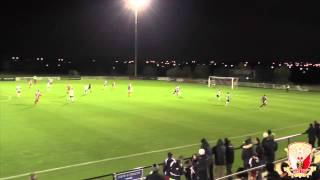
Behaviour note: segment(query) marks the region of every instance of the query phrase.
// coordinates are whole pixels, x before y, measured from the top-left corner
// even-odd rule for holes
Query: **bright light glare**
[[[140,10],[148,6],[150,2],[150,0],[126,0],[127,2],[127,6],[132,9],[136,10]]]

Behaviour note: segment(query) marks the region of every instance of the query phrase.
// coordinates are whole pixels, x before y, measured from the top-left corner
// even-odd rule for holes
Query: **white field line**
[[[36,174],[40,174],[65,169],[82,166],[104,162],[115,160],[130,158],[140,156],[157,153],[161,152],[165,152],[173,150],[182,149],[191,147],[198,146],[201,144],[200,143],[196,143],[192,144],[174,147],[162,149],[150,151],[126,155],[114,157],[98,160],[81,163],[70,165],[43,170],[33,172]],[[263,133],[259,131],[259,132],[250,133],[237,136],[229,137],[229,139],[235,139],[244,138],[249,136],[256,135],[261,133]],[[0,178],[0,180],[4,180],[13,179],[30,175],[30,171],[29,173],[25,173],[17,175],[5,177]],[[275,131],[279,131],[287,129],[291,129],[295,127],[298,127],[303,125],[307,125],[307,123],[300,123],[302,124],[298,124],[281,128],[276,129],[272,129]],[[211,140],[210,143],[218,141],[216,140]]]

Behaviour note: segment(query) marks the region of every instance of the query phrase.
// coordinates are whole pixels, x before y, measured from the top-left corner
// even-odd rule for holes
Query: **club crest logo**
[[[288,167],[284,169],[292,178],[295,177],[301,178],[302,177],[308,177],[312,175],[312,174],[316,169],[316,167],[311,166],[312,161],[313,149],[311,145],[307,143],[303,142],[297,142],[289,144],[287,151],[288,155],[289,167]]]

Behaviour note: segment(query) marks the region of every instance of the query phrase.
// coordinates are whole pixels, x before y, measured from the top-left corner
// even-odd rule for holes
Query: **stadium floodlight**
[[[127,0],[127,6],[132,9],[136,11],[142,10],[143,9],[149,5],[150,4],[150,0]]]
[[[150,4],[150,0],[126,0],[127,6],[129,8],[133,10],[134,10],[135,18],[135,48],[134,52],[135,56],[134,58],[135,64],[134,72],[134,76],[137,77],[137,72],[138,54],[138,12],[144,9]]]

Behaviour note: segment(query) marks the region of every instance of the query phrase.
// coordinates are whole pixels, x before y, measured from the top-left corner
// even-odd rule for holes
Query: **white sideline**
[[[115,157],[92,161],[81,163],[54,168],[43,170],[38,171],[34,171],[35,174],[39,174],[49,172],[65,169],[93,164],[115,160],[123,159],[128,158],[140,156],[150,154],[162,152],[166,152],[172,150],[181,149],[200,145],[200,143],[196,143],[192,144],[180,146],[168,148],[157,150],[150,151],[132,154]],[[5,177],[0,178],[0,180],[4,180],[13,179],[30,175],[30,171],[29,173],[25,173],[17,175]],[[246,137],[253,135],[256,135],[263,132],[260,131],[256,132],[237,136],[229,137],[229,139],[236,139]],[[278,131],[286,129],[289,129],[303,125],[307,125],[307,123],[300,123],[302,124],[298,124],[281,128],[275,129],[272,130],[277,131]],[[216,140],[211,140],[210,143],[218,141]]]

